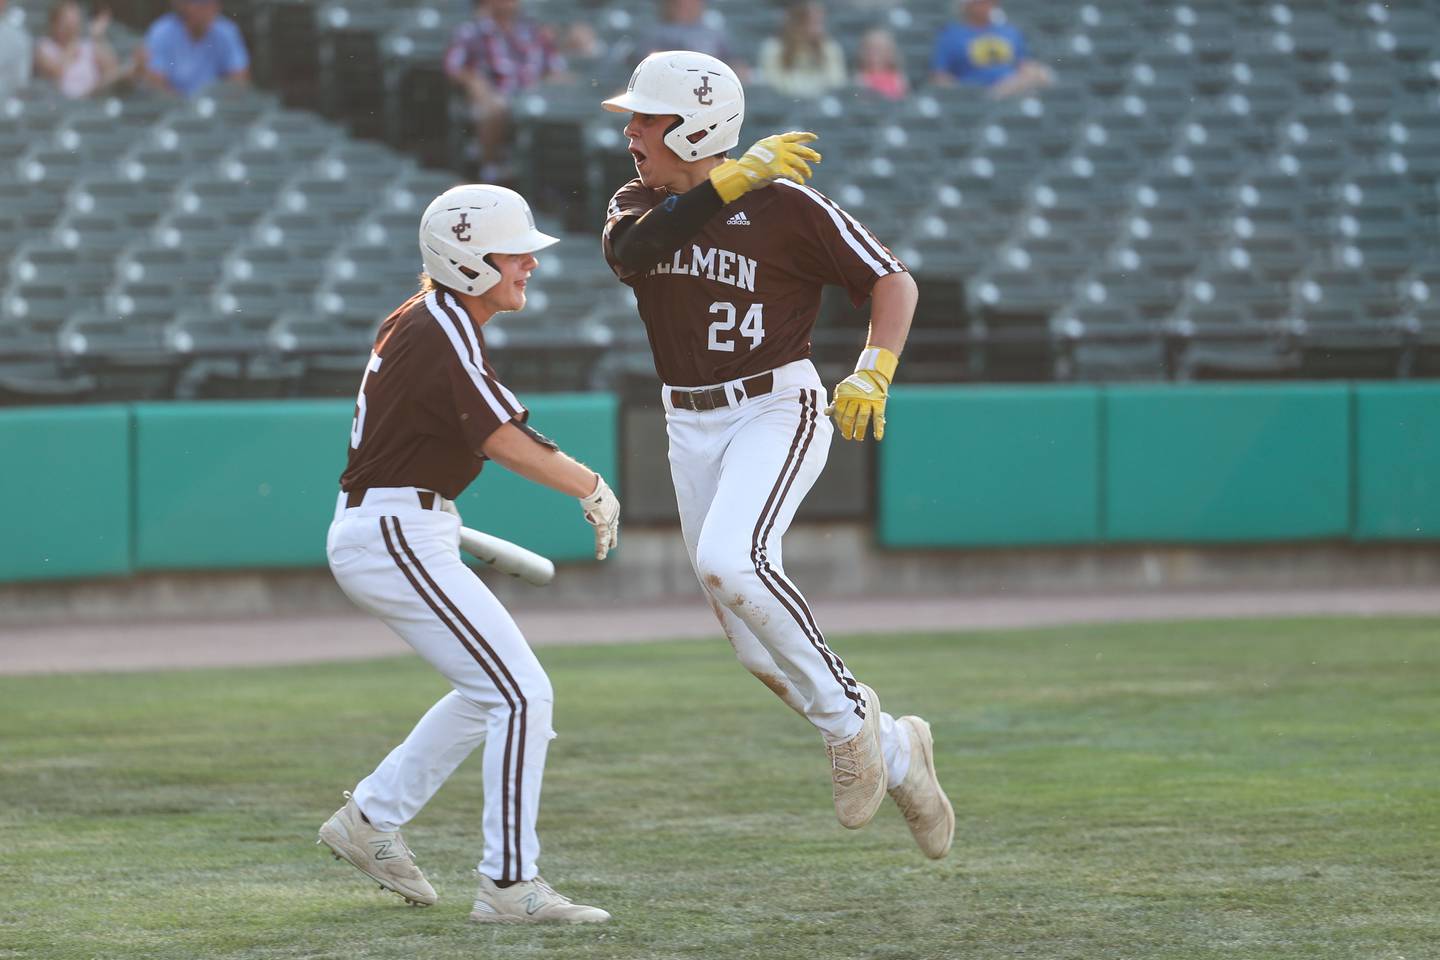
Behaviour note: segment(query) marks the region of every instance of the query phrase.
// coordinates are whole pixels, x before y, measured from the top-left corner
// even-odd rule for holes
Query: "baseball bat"
[[[462,526],[459,533],[461,547],[476,558],[507,574],[518,577],[533,585],[542,586],[554,580],[554,563],[545,557],[511,542],[467,527]]]

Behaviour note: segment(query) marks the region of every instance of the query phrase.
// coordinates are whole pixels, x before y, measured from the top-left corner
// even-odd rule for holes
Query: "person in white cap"
[[[496,313],[522,310],[537,252],[558,241],[539,231],[521,195],[497,185],[464,185],[443,193],[428,206],[420,224],[421,287],[382,323],[361,383],[349,439],[349,455],[326,545],[330,567],[339,585],[358,606],[384,621],[453,685],[320,829],[318,841],[375,881],[416,905],[435,904],[437,895],[400,834],[465,758],[484,742],[483,856],[471,920],[502,923],[607,921],[607,911],[571,902],[539,877],[536,820],[552,720],[553,691],[547,675],[507,610],[459,558],[460,519],[452,501],[476,478],[487,458],[530,480],[577,497],[584,519],[594,527],[596,558],[603,559],[618,541],[619,502],[602,477],[574,460],[528,425],[528,411],[495,374],[482,329]]]

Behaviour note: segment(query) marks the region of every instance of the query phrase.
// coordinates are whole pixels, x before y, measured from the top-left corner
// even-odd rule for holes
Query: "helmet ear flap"
[[[481,295],[499,282],[500,273],[490,262],[489,255],[465,248],[445,237],[438,236],[436,231],[422,229],[421,251],[426,272],[437,282],[458,292],[475,296]]]
[[[692,148],[688,157],[682,154],[682,159],[698,159],[704,141],[712,135],[715,128],[712,126],[680,134],[680,138]],[[684,118],[678,118],[665,131],[663,135],[665,142],[670,143],[670,135],[676,132],[685,122]]]

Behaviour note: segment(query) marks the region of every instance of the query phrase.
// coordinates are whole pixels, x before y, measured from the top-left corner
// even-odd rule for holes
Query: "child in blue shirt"
[[[1014,96],[1053,84],[1053,76],[1047,68],[1030,60],[1023,32],[1012,24],[995,21],[995,0],[958,0],[958,21],[948,25],[937,38],[932,59],[932,82],[941,85],[960,84],[984,88],[994,97]]]

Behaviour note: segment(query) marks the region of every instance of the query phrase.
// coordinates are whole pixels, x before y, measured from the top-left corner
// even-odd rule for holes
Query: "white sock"
[[[908,772],[910,757],[910,739],[907,730],[898,726],[889,713],[882,712],[880,718],[880,734],[882,749],[887,770],[888,783],[891,788],[902,782]]]

